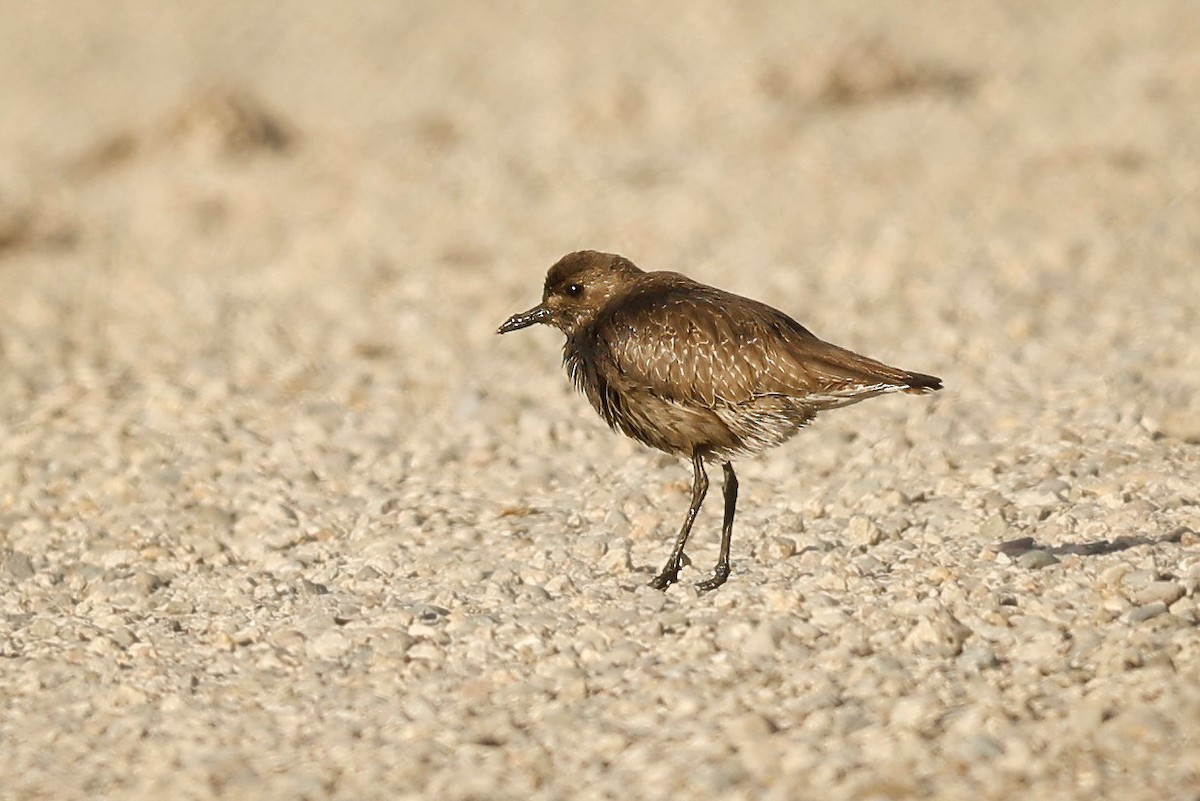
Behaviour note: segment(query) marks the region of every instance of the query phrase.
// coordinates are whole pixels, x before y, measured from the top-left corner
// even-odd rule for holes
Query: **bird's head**
[[[545,281],[542,302],[528,311],[514,315],[499,327],[498,333],[503,334],[539,323],[549,324],[569,335],[594,319],[610,300],[622,292],[633,277],[643,273],[632,262],[618,255],[589,251],[577,251],[564,256],[550,268]]]

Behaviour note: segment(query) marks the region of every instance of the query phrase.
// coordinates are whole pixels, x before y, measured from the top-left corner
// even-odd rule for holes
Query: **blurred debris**
[[[204,158],[231,160],[246,158],[261,153],[282,153],[295,145],[296,128],[254,95],[241,89],[219,87],[203,90],[186,97],[166,118],[164,122],[147,132],[123,131],[108,135],[87,149],[67,166],[67,174],[78,179],[90,179],[123,167],[156,146],[164,146],[186,150]]]
[[[978,84],[976,75],[935,63],[913,60],[899,53],[885,41],[879,38],[853,41],[835,58],[815,85],[806,86],[797,66],[776,64],[769,68],[762,78],[763,90],[774,99],[836,107],[849,107],[919,93],[925,93],[959,97],[971,94]]]
[[[32,202],[12,202],[0,194],[0,258],[11,252],[33,247],[69,247],[79,238],[75,226],[64,218]]]
[[[226,158],[242,157],[260,152],[283,152],[295,142],[294,128],[254,96],[241,90],[222,88],[213,88],[187,99],[173,113],[167,126],[167,140],[202,150],[208,153]]]
[[[819,100],[830,105],[843,106],[862,104],[892,97],[924,92],[954,96],[961,96],[971,93],[976,82],[972,75],[935,64],[910,61],[898,53],[885,41],[873,39],[854,43],[837,59],[828,73],[818,96]]]

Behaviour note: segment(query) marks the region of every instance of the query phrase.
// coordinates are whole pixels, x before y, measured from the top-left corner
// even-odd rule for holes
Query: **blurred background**
[[[1195,778],[1194,584],[1179,554],[1195,544],[1200,423],[1200,13],[1194,0],[822,2],[321,2],[0,0],[0,580],[0,696],[0,796],[211,795],[296,798],[426,792],[429,798],[565,797],[580,775],[600,787],[752,798],[781,772],[819,797],[1029,797],[1033,785],[1063,797],[1172,793]],[[946,381],[938,396],[873,401],[829,416],[785,448],[743,465],[734,580],[708,600],[636,589],[662,561],[690,485],[686,468],[607,431],[561,373],[559,334],[541,328],[498,339],[496,325],[539,300],[545,270],[567,250],[616,250],[646,269],[671,269],[778,306],[829,340]],[[1127,544],[1040,574],[1002,561],[988,548],[1023,536],[1047,545]],[[1160,585],[1155,553],[1180,574],[1151,624],[1130,632],[1125,571]],[[967,636],[960,621],[997,641],[964,667],[953,662]],[[712,562],[717,503],[710,499],[696,564]],[[1111,718],[1131,698],[1157,698],[1155,715]],[[1008,629],[1010,613],[1050,630]],[[1165,538],[1154,554],[1128,547]]]

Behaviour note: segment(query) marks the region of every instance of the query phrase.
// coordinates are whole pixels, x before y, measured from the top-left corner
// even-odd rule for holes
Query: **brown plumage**
[[[502,334],[538,323],[554,325],[567,335],[562,358],[571,378],[610,426],[651,447],[691,459],[694,471],[692,502],[667,565],[650,584],[663,590],[678,579],[690,530],[708,489],[705,460],[723,462],[725,481],[725,514],[719,559],[712,577],[696,585],[701,592],[720,586],[728,576],[732,524],[736,505],[737,481],[730,459],[785,442],[819,412],[894,391],[925,394],[943,387],[938,377],[898,369],[821,340],[785,314],[765,304],[711,287],[674,272],[644,272],[622,256],[581,250],[563,257],[548,272],[540,305],[508,319],[497,331]]]

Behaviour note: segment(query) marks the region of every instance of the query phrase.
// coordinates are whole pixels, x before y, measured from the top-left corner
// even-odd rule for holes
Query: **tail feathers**
[[[903,391],[912,394],[925,394],[942,389],[943,385],[942,380],[938,377],[920,373],[910,372],[905,374],[906,385]]]
[[[804,341],[804,348],[792,353],[799,367],[798,371],[810,383],[803,387],[804,394],[812,393],[811,383],[822,387],[816,394],[827,394],[841,398],[854,398],[851,402],[883,393],[899,390],[915,394],[925,394],[942,388],[942,380],[935,376],[900,369],[841,347],[815,339]]]

